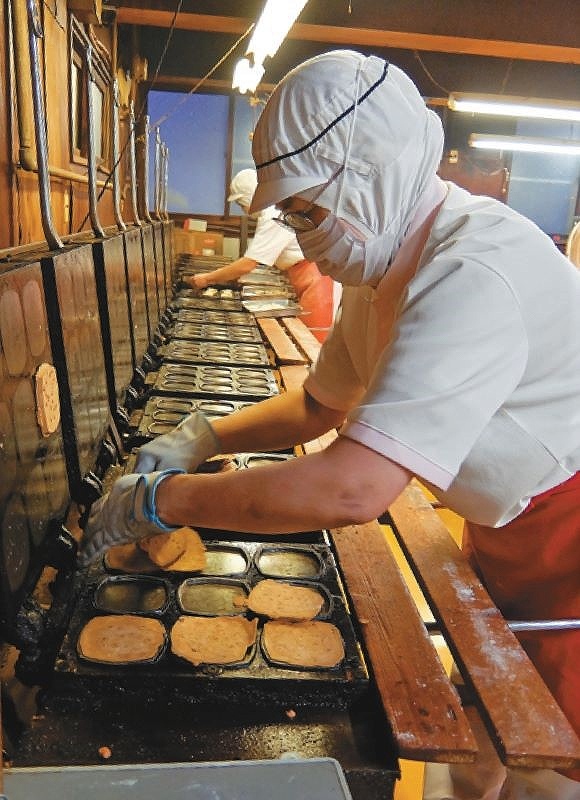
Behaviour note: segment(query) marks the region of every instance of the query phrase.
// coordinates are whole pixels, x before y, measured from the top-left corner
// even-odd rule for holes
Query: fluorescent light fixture
[[[238,88],[241,93],[248,91],[254,92],[264,72],[263,63],[266,57],[273,57],[300,13],[306,4],[307,0],[267,0],[261,15],[254,29],[244,58],[239,61],[235,67],[232,88]]]
[[[468,142],[471,147],[490,150],[501,150],[570,155],[580,155],[580,141],[521,136],[509,136],[473,133],[469,138]]]
[[[464,112],[513,117],[580,121],[580,103],[555,100],[542,100],[537,98],[495,95],[481,95],[466,93],[450,93],[448,100],[448,107],[452,110]]]

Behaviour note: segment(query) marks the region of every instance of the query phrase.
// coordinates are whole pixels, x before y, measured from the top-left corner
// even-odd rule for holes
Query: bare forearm
[[[344,413],[321,406],[301,389],[282,394],[246,408],[237,413],[212,421],[212,426],[219,440],[222,453],[231,453],[252,451],[256,452],[286,449],[315,438],[340,425],[344,417]]]
[[[206,286],[216,283],[225,283],[236,280],[242,275],[252,271],[257,266],[257,262],[251,258],[242,257],[227,265],[202,276],[202,279]]]
[[[361,445],[339,436],[338,441],[322,452],[273,465],[212,475],[179,475],[162,481],[157,494],[157,508],[160,518],[168,524],[185,525],[268,534],[297,532],[331,528],[368,521],[384,511],[410,480],[410,475],[406,470]]]

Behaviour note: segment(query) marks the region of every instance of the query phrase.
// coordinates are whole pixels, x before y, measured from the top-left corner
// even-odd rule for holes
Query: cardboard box
[[[207,221],[199,219],[192,218],[188,218],[184,220],[183,228],[187,231],[207,232]]]
[[[174,229],[174,241],[176,254],[183,253],[189,253],[195,255],[223,255],[223,234],[211,232],[184,231],[186,230]]]

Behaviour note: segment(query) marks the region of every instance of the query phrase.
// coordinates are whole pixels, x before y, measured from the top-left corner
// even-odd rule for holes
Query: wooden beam
[[[389,48],[493,57],[510,59],[573,64],[580,64],[580,48],[537,43],[427,34],[423,33],[296,23],[287,35],[289,39],[341,45]],[[251,20],[235,17],[188,13],[178,13],[174,27],[185,30],[238,35],[246,31],[251,24]],[[124,24],[169,28],[173,22],[174,12],[121,6],[117,10],[117,23]]]

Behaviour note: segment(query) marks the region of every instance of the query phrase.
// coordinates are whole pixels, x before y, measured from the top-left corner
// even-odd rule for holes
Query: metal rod
[[[169,149],[167,145],[163,143],[162,151],[163,155],[163,172],[162,195],[162,203],[161,203],[163,215],[166,220],[169,220],[168,208],[168,178],[169,156]]]
[[[144,219],[151,224],[152,220],[148,209],[149,167],[149,116],[145,115],[143,121],[142,147],[143,159],[143,180],[140,189],[142,214]]]
[[[119,174],[120,164],[118,163],[120,159],[119,154],[119,89],[117,80],[113,79],[111,86],[111,92],[112,108],[111,119],[112,161],[113,203],[115,220],[120,231],[126,230],[126,226],[122,218],[120,206],[120,189]]]
[[[89,182],[89,214],[93,231],[96,237],[104,237],[104,232],[99,220],[98,213],[98,205],[96,181],[95,128],[95,120],[93,94],[92,88],[94,82],[93,77],[92,56],[93,48],[90,43],[85,46],[84,55],[86,70],[85,88],[87,107],[88,176]]]
[[[36,0],[27,0],[29,28],[29,48],[31,67],[32,89],[36,143],[36,152],[39,181],[39,192],[41,215],[43,231],[48,245],[51,250],[59,250],[63,248],[63,244],[55,228],[52,215],[50,182],[48,171],[48,151],[46,122],[38,53],[37,40],[43,36],[38,6]]]
[[[155,129],[155,157],[154,166],[155,170],[154,179],[154,208],[155,216],[158,220],[162,219],[160,207],[161,193],[161,182],[162,178],[161,163],[162,156],[161,151],[162,144],[161,141],[159,128],[158,125]]]
[[[129,161],[131,185],[131,200],[132,212],[134,221],[137,226],[143,226],[139,216],[137,201],[136,157],[135,154],[135,126],[134,105],[132,101],[130,105],[129,122]]]
[[[580,619],[557,619],[555,620],[528,620],[507,621],[507,625],[512,632],[529,632],[577,630],[580,629]],[[426,621],[425,625],[429,633],[442,633],[438,621]]]

